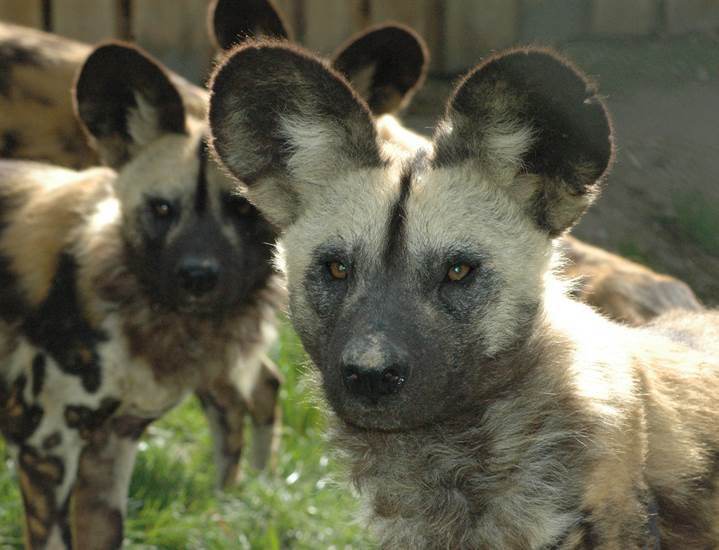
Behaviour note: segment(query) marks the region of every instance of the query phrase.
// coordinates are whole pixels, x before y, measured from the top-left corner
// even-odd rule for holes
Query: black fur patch
[[[44,355],[38,352],[33,359],[32,364],[32,390],[33,396],[37,397],[42,390],[44,383],[46,372],[46,359]]]
[[[151,418],[144,418],[125,415],[111,419],[111,429],[116,435],[134,440],[138,440],[142,435],[147,426],[155,420]]]
[[[17,65],[41,66],[41,61],[38,55],[32,50],[25,47],[20,43],[14,40],[5,40],[0,43],[0,95],[8,98],[12,84],[12,75],[13,67]]]
[[[11,262],[6,256],[0,255],[0,318],[5,321],[11,323],[21,318],[26,312],[28,307],[25,301],[18,291],[17,278],[11,268]]]
[[[26,512],[28,516],[36,519],[38,524],[43,526],[58,525],[67,548],[71,547],[70,528],[68,518],[68,500],[59,508],[56,503],[56,492],[65,475],[65,466],[61,459],[51,456],[41,456],[36,449],[23,445],[19,454],[20,483]],[[31,528],[27,532],[32,547],[43,547],[47,540],[49,533],[46,529],[35,530]]]
[[[0,157],[7,158],[12,158],[21,145],[20,137],[20,133],[16,130],[9,129],[4,131],[0,137]]]
[[[591,513],[585,512],[584,518],[581,525],[583,537],[582,538],[583,548],[588,550],[598,548],[601,543],[601,537],[591,520]]]
[[[399,186],[399,195],[390,212],[387,227],[387,231],[386,246],[383,254],[384,260],[387,264],[392,264],[400,252],[401,246],[405,239],[405,230],[406,204],[410,194],[412,185],[413,169],[407,168],[401,174]]]
[[[107,397],[103,399],[97,409],[93,409],[89,407],[81,405],[66,405],[64,414],[65,420],[68,427],[76,429],[80,431],[82,437],[88,437],[91,432],[103,426],[117,409],[120,405],[120,401],[116,399]]]
[[[43,415],[43,409],[39,406],[26,403],[24,393],[27,383],[27,377],[23,374],[16,378],[14,382],[8,387],[0,382],[0,431],[11,443],[21,444],[33,434],[41,422]]]
[[[25,299],[20,293],[17,283],[17,277],[12,269],[11,260],[6,256],[0,253],[0,319],[10,323],[17,321],[25,315],[28,309]],[[8,196],[2,188],[0,188],[0,234],[1,236],[7,224],[6,219],[7,212],[9,212],[17,207],[17,199],[13,197]]]
[[[57,431],[49,435],[44,438],[42,442],[42,449],[45,451],[49,451],[56,447],[62,443],[62,436],[61,432]]]
[[[48,296],[37,308],[28,315],[23,324],[23,331],[30,341],[36,346],[43,349],[57,362],[60,369],[69,374],[79,376],[86,391],[95,392],[101,385],[101,368],[96,347],[98,343],[107,339],[106,334],[92,327],[85,318],[79,304],[77,292],[77,260],[70,254],[66,252],[60,255],[56,272]]]

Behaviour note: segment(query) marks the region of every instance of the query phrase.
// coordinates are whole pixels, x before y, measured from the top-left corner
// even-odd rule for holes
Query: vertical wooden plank
[[[0,0],[0,20],[36,28],[43,29],[43,25],[42,0]]]
[[[304,26],[304,34],[301,40],[307,47],[325,55],[331,54],[336,48],[353,34],[362,28],[367,24],[367,15],[364,9],[364,3],[360,0],[305,0],[303,12]]]
[[[444,20],[446,7],[453,2],[438,2],[434,0],[396,0],[392,1],[380,0],[370,0],[371,23],[376,24],[392,21],[403,23],[414,29],[427,43],[431,58],[431,68],[436,69],[442,69],[443,63],[445,42],[441,24]]]
[[[197,83],[203,82],[208,75],[212,50],[206,28],[207,10],[208,2],[204,0],[136,0],[132,6],[132,35],[140,45],[181,75]]]
[[[512,45],[516,41],[519,24],[519,8],[517,0],[454,0],[447,5],[446,24],[446,69],[454,72],[466,69],[474,65],[485,55],[491,51]]]
[[[51,4],[51,16],[53,32],[75,39],[92,43],[117,36],[117,30],[120,25],[118,20],[119,10],[118,0],[57,0]]]

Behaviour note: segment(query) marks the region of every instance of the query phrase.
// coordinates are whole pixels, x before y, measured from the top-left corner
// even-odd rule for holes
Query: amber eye
[[[251,213],[252,207],[249,202],[243,201],[242,203],[238,205],[237,211],[240,215],[245,216]]]
[[[252,206],[247,200],[239,196],[235,196],[230,199],[230,203],[236,214],[240,216],[245,216],[251,213]]]
[[[170,204],[168,202],[161,200],[156,200],[151,202],[151,209],[153,213],[157,218],[161,218],[163,219],[167,218],[171,215],[172,211]]]
[[[343,280],[347,278],[348,274],[348,267],[342,262],[335,261],[328,264],[329,271],[332,277],[337,280]]]
[[[456,282],[463,280],[473,269],[467,264],[463,263],[458,263],[451,266],[447,274],[449,281]]]

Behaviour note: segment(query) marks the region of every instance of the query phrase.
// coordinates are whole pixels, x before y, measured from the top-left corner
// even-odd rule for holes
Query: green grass
[[[339,481],[343,478],[338,465],[333,461],[323,440],[324,423],[321,414],[308,403],[308,392],[297,370],[305,360],[299,341],[287,324],[282,324],[280,342],[273,354],[285,377],[285,384],[282,390],[284,421],[282,444],[275,475],[251,472],[248,465],[243,464],[244,478],[238,487],[226,493],[214,491],[214,473],[208,429],[200,408],[194,399],[189,400],[151,427],[142,444],[130,489],[129,516],[126,526],[126,547],[132,549],[250,549],[275,550],[288,548],[312,550],[327,549],[345,550],[370,548],[367,535],[356,522],[358,505],[354,496]],[[0,550],[21,549],[21,507],[14,472],[6,450],[0,442],[0,456],[6,467],[0,466]]]

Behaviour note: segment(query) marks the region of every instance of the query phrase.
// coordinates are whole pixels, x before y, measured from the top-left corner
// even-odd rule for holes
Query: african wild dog
[[[367,500],[368,520],[384,548],[520,549],[651,548],[660,536],[662,548],[703,549],[719,546],[716,485],[719,468],[719,314],[708,312],[675,313],[640,329],[615,324],[568,297],[549,269],[554,239],[571,227],[595,198],[614,157],[611,123],[593,85],[566,61],[547,49],[515,49],[489,57],[458,84],[429,148],[405,155],[380,143],[368,109],[336,72],[303,50],[272,41],[256,41],[237,48],[214,73],[209,115],[215,153],[246,188],[248,196],[282,232],[292,321],[320,375],[325,397],[334,412],[334,440],[345,455],[352,479]]]
[[[220,482],[233,480],[242,443],[242,419],[248,407],[255,423],[255,449],[270,451],[279,377],[261,353],[271,336],[273,316],[283,293],[269,261],[275,231],[252,206],[234,192],[235,185],[206,157],[204,122],[188,114],[179,91],[162,68],[139,50],[118,43],[98,47],[86,61],[77,83],[76,102],[80,118],[101,156],[113,168],[74,172],[37,163],[0,162],[0,297],[2,366],[0,372],[0,429],[17,452],[30,547],[40,547],[73,541],[79,547],[111,547],[120,544],[124,500],[137,441],[146,425],[194,388],[202,400],[215,432]],[[378,96],[381,87],[391,97],[412,92],[403,76],[413,69],[420,79],[424,68],[423,50],[413,34],[389,25],[358,37],[370,50],[347,69],[387,74],[382,68],[404,52],[385,53],[375,50],[375,40],[400,32],[423,53],[419,67],[396,72],[397,80],[374,78],[367,92]],[[363,53],[353,41],[346,50]],[[267,458],[267,453],[258,452],[255,463]]]
[[[274,314],[283,300],[281,281],[270,265],[275,230],[252,206],[234,192],[234,186],[206,156],[205,125],[187,116],[180,94],[159,65],[138,50],[116,43],[98,47],[88,58],[77,80],[76,101],[80,119],[113,169],[97,168],[79,172],[30,162],[8,161],[0,162],[0,300],[2,356],[0,367],[0,430],[16,453],[21,489],[26,509],[28,546],[36,548],[73,544],[84,549],[120,546],[124,503],[137,440],[145,427],[194,390],[201,396],[215,433],[219,481],[226,483],[234,479],[242,443],[242,421],[249,406],[258,429],[259,446],[269,452],[275,423],[279,375],[262,354],[274,335]]]

